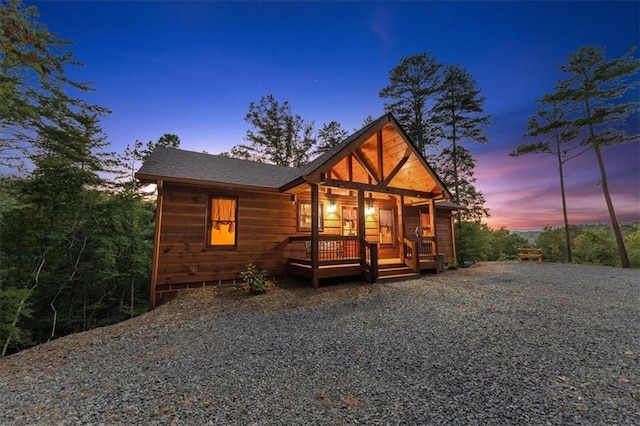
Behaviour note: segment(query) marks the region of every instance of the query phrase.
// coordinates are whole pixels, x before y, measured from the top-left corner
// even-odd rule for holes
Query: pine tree
[[[391,69],[389,77],[390,83],[379,92],[379,97],[391,100],[384,105],[385,111],[392,113],[405,130],[419,151],[425,156],[428,148],[435,148],[437,144],[436,133],[431,117],[431,109],[436,95],[440,89],[441,81],[440,70],[442,66],[435,57],[426,52],[421,54],[403,58],[398,66]]]
[[[609,190],[608,181],[602,153],[602,149],[612,145],[640,141],[640,134],[626,134],[624,130],[625,120],[633,113],[639,110],[640,104],[637,100],[621,101],[626,92],[640,84],[634,77],[640,68],[640,61],[633,56],[634,48],[619,58],[606,60],[604,48],[599,47],[585,46],[568,55],[568,64],[560,67],[561,71],[570,74],[567,79],[559,82],[554,93],[545,97],[545,102],[567,102],[579,109],[570,121],[579,135],[580,144],[594,151],[600,174],[600,183],[608,210],[618,249],[622,267],[626,268],[631,267]]]
[[[486,201],[484,195],[475,186],[476,179],[474,174],[475,162],[470,151],[464,147],[459,146],[456,151],[457,159],[457,168],[454,172],[452,159],[453,155],[452,147],[444,148],[439,155],[429,156],[429,162],[443,182],[449,188],[453,188],[457,178],[458,183],[457,187],[459,192],[453,194],[459,204],[463,205],[466,209],[459,212],[458,220],[458,224],[465,221],[479,222],[486,217],[490,217],[489,210],[484,206]]]
[[[317,155],[324,153],[340,143],[348,136],[348,132],[340,127],[342,126],[336,121],[332,121],[323,125],[317,134],[317,141],[318,145],[314,153]]]
[[[223,155],[255,161],[292,167],[299,167],[308,163],[310,154],[316,142],[314,136],[314,122],[305,122],[301,116],[293,114],[287,100],[281,104],[271,95],[262,98],[258,104],[251,102],[249,106],[249,111],[245,117],[245,121],[253,127],[247,131],[245,138],[250,144],[242,144],[233,147],[229,153],[223,153]]]
[[[25,7],[20,0],[0,0],[0,65],[0,164],[12,168],[19,167],[30,159],[34,149],[40,149],[43,134],[55,132],[62,134],[70,127],[84,127],[82,120],[87,117],[101,117],[109,113],[106,108],[89,104],[81,99],[72,97],[71,92],[85,92],[91,89],[89,85],[71,80],[66,73],[66,68],[79,65],[73,58],[72,52],[68,50],[71,43],[48,31],[45,25],[37,21],[38,13],[34,6]]]
[[[567,252],[567,262],[572,263],[572,247],[566,200],[564,177],[564,163],[580,155],[585,152],[584,147],[575,144],[576,131],[571,126],[566,117],[567,104],[554,101],[547,103],[541,100],[541,106],[533,117],[529,120],[526,137],[536,139],[536,142],[521,144],[509,155],[515,157],[533,153],[551,155],[556,158],[558,167],[565,234],[565,240]]]
[[[473,186],[473,182],[467,179],[463,188],[459,175],[459,171],[462,155],[466,156],[464,165],[467,169],[467,176],[475,164],[469,151],[461,153],[459,143],[464,140],[469,140],[481,143],[487,143],[487,138],[482,127],[489,124],[489,116],[481,115],[484,111],[483,106],[485,98],[479,96],[480,90],[476,88],[475,80],[468,72],[458,65],[449,65],[444,68],[443,81],[438,93],[436,102],[433,108],[433,122],[437,124],[439,132],[438,136],[450,144],[444,159],[451,162],[454,194],[457,202],[470,207],[462,201],[472,202],[476,207],[479,200],[473,202],[473,197],[479,194]],[[458,221],[460,221],[463,213],[458,212]],[[484,209],[473,209],[477,212],[482,212]],[[468,192],[463,194],[463,189]]]

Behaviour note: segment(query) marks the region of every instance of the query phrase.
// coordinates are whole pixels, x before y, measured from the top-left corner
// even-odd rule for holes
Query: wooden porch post
[[[366,232],[365,225],[366,227],[365,214],[365,201],[364,190],[360,189],[358,192],[358,233],[360,238],[359,242],[360,254],[361,261],[363,262],[366,260],[365,255],[365,250],[364,241],[366,238]]]
[[[399,222],[398,226],[399,230],[399,245],[398,243],[400,259],[401,263],[405,263],[404,241],[405,235],[404,212],[404,195],[400,195],[400,199],[399,218]]]
[[[312,219],[311,228],[312,232],[311,237],[311,257],[312,279],[312,284],[315,289],[319,287],[319,255],[318,251],[319,217],[319,189],[317,184],[313,183],[309,183],[311,190],[311,207]]]

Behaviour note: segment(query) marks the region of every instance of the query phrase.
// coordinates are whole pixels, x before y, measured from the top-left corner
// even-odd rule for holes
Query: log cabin
[[[157,147],[135,175],[140,182],[157,184],[157,205],[150,299],[152,308],[175,296],[178,292],[203,286],[235,281],[250,262],[274,276],[299,276],[315,287],[323,280],[334,277],[361,278],[371,283],[415,276],[426,270],[440,271],[456,257],[453,214],[460,206],[452,202],[451,194],[391,114],[386,114],[353,134],[339,144],[301,168],[293,168],[171,148]]]

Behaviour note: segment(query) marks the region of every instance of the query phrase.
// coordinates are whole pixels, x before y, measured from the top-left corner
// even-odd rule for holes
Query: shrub
[[[257,266],[252,263],[248,263],[246,266],[246,270],[240,273],[240,277],[247,282],[249,286],[249,290],[250,294],[261,294],[266,293],[266,282],[267,282],[265,270],[259,271]]]

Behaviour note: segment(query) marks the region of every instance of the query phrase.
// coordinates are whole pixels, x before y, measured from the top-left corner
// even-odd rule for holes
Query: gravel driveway
[[[328,424],[435,424],[487,425],[502,424],[640,424],[640,271],[575,265],[493,262],[398,283],[376,284],[376,290],[358,297],[344,297],[330,304],[268,313],[199,317],[130,327],[118,333],[98,330],[69,337],[0,360],[0,424],[156,424],[160,425],[243,424],[267,425]],[[76,347],[73,340],[82,338],[91,342]]]

